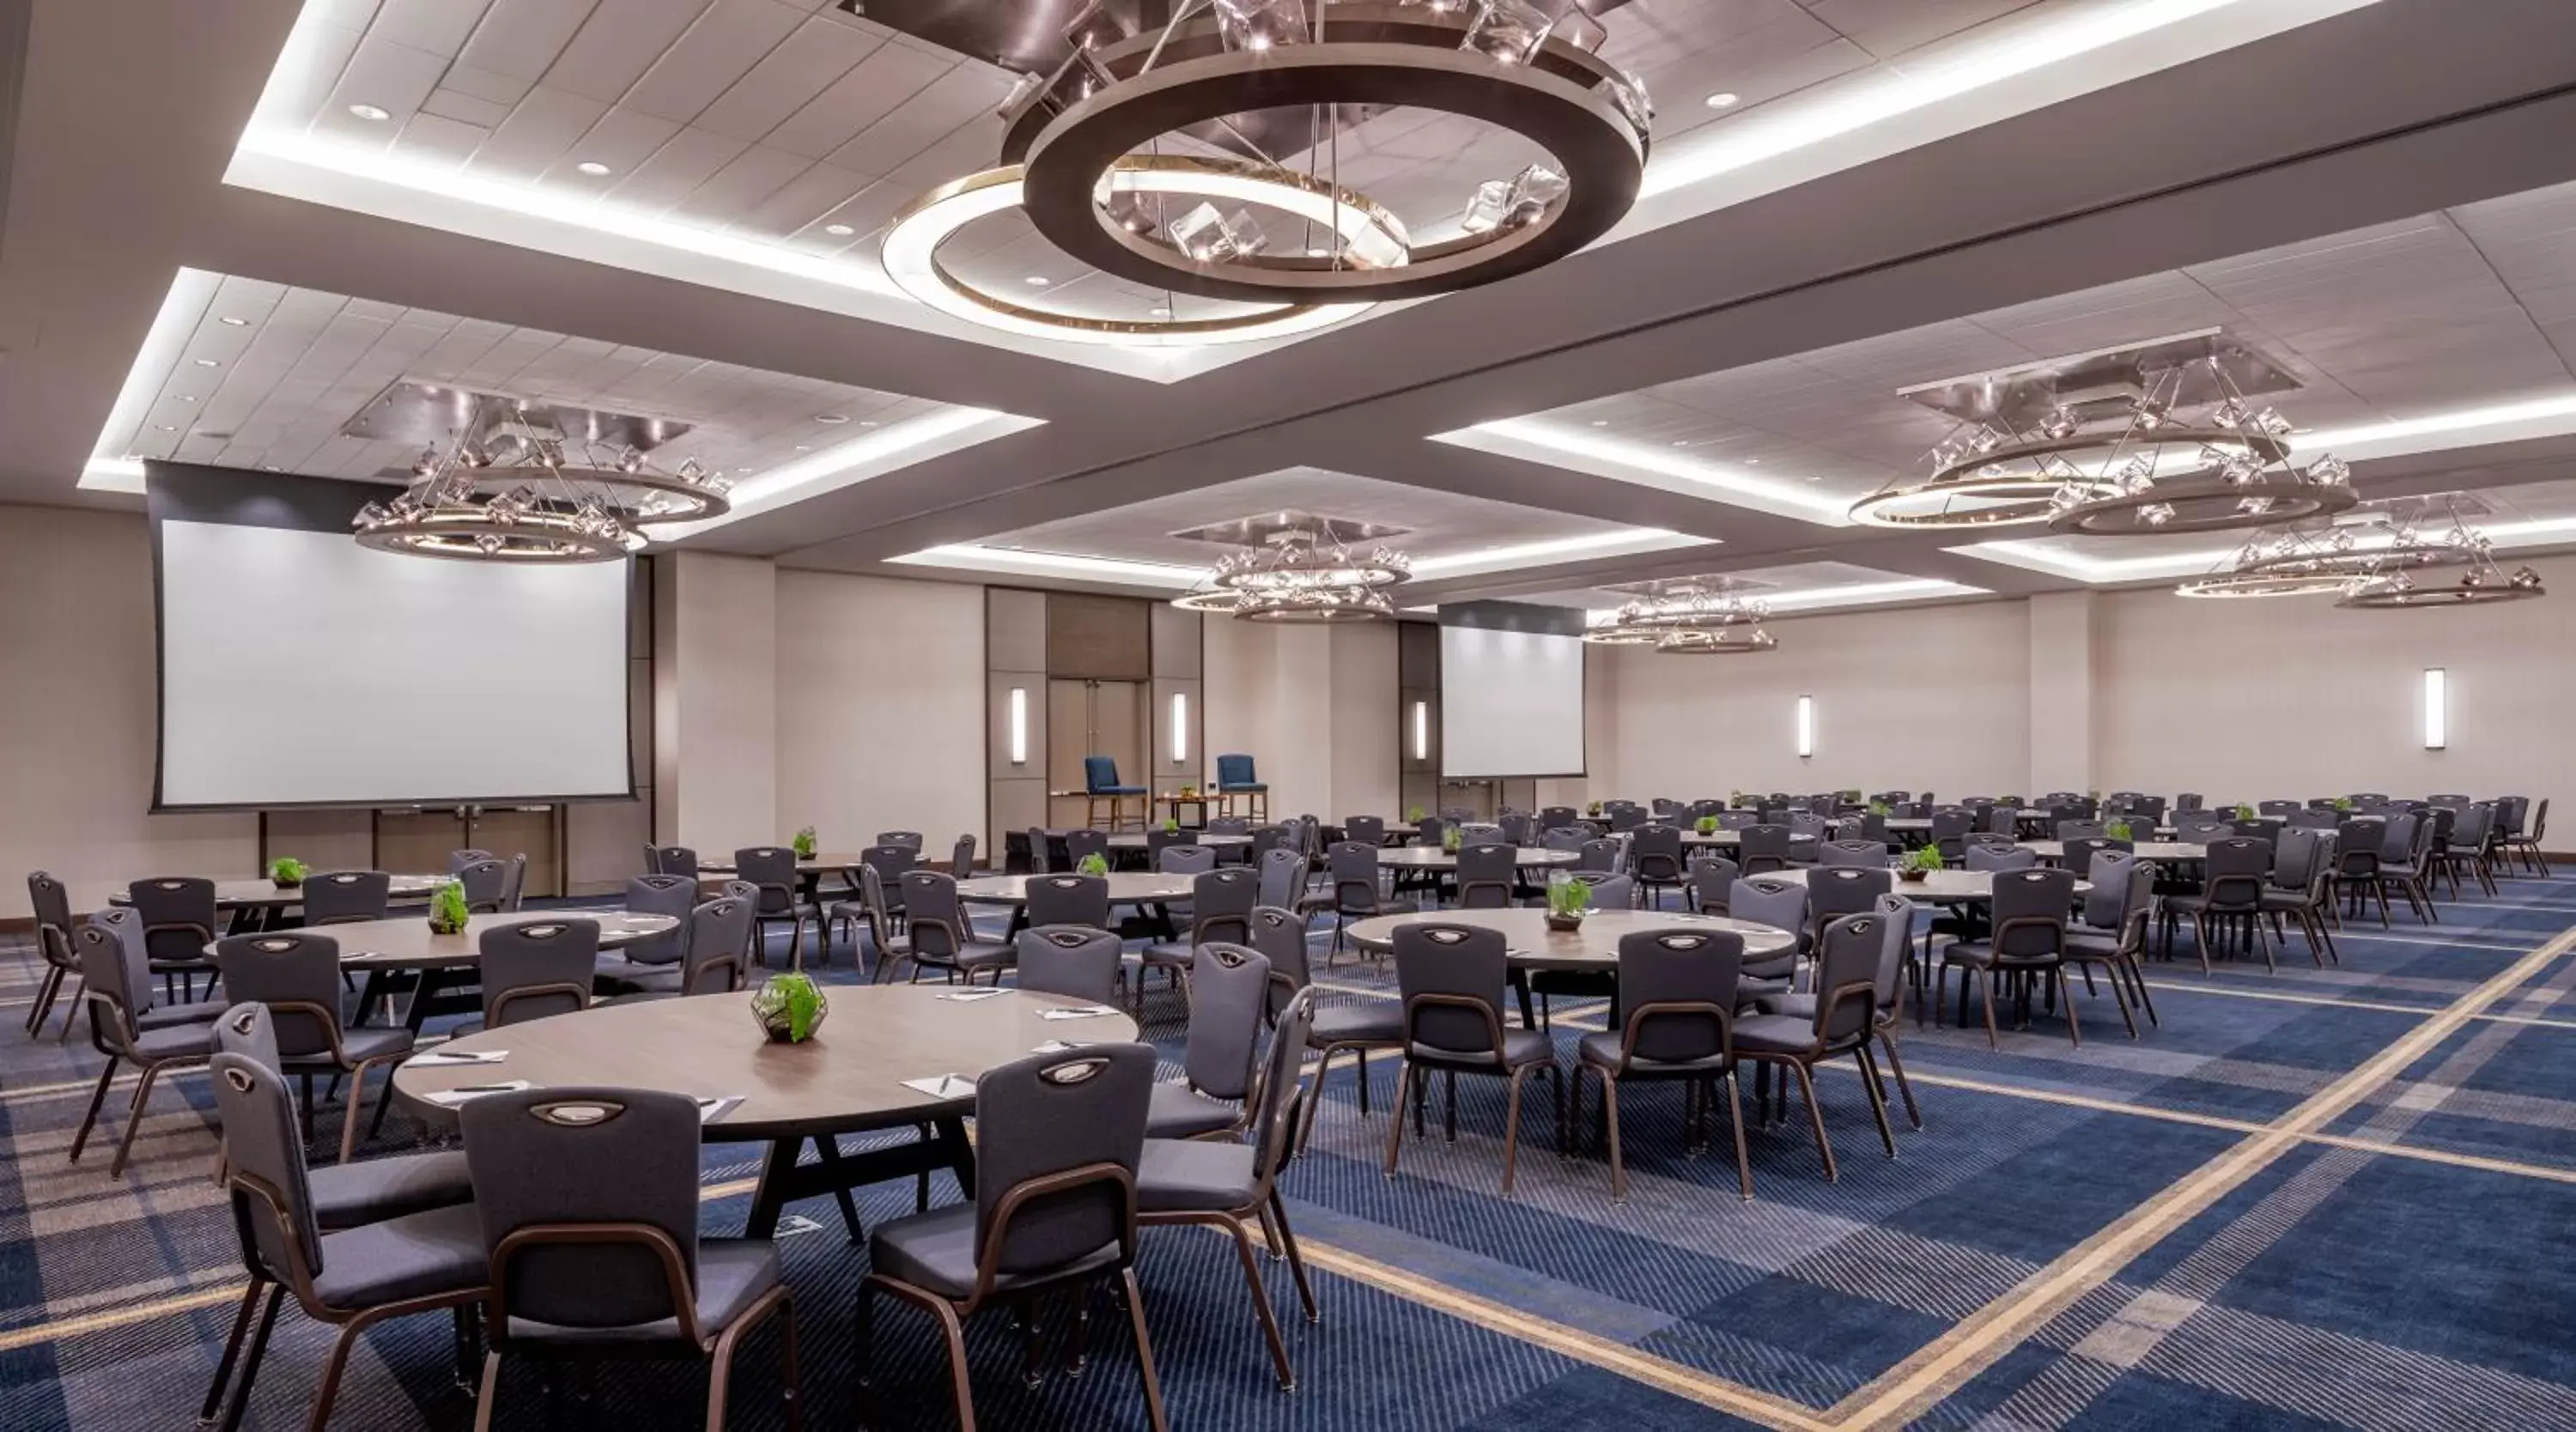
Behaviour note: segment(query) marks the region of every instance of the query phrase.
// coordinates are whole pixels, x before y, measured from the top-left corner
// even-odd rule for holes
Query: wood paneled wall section
[[[1051,678],[1146,681],[1152,676],[1150,613],[1152,604],[1140,599],[1065,593],[1046,594],[1046,672]]]

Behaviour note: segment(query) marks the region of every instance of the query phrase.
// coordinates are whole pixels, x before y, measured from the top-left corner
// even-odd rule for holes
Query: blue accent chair
[[[1215,787],[1224,814],[1235,814],[1235,798],[1242,797],[1245,802],[1245,814],[1255,821],[1267,821],[1267,785],[1257,778],[1254,756],[1247,754],[1220,754],[1215,759],[1216,774]]]
[[[1091,754],[1085,758],[1086,796],[1086,824],[1095,828],[1102,828],[1099,816],[1100,803],[1105,799],[1109,802],[1109,822],[1105,828],[1115,831],[1122,823],[1124,804],[1132,796],[1137,804],[1139,829],[1143,827],[1148,810],[1148,792],[1146,786],[1121,784],[1114,757]]]

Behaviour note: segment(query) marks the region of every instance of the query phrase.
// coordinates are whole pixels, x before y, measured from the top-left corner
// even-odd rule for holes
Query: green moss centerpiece
[[[1546,891],[1547,911],[1544,922],[1551,931],[1571,932],[1579,929],[1592,899],[1591,885],[1566,876],[1550,881]]]
[[[2127,821],[2114,821],[2105,825],[2104,833],[2107,838],[2123,841],[2131,841],[2133,837],[2133,826]]]
[[[818,852],[818,842],[815,828],[809,825],[798,830],[791,841],[791,846],[797,858],[801,861],[812,861]]]
[[[309,874],[309,868],[304,862],[292,857],[279,857],[270,862],[268,872],[270,879],[279,889],[290,889],[300,887]]]
[[[1697,818],[1694,822],[1694,827],[1697,833],[1703,835],[1715,834],[1720,828],[1720,821],[1715,815],[1704,815]]]
[[[752,1014],[770,1041],[795,1044],[811,1040],[828,1013],[828,1003],[818,985],[806,974],[790,972],[772,976],[755,992],[750,1005]]]
[[[1082,857],[1076,864],[1076,874],[1105,877],[1110,873],[1110,865],[1105,856],[1095,852]]]
[[[464,933],[470,917],[464,887],[460,880],[448,879],[439,883],[432,892],[427,920],[433,934],[454,935]]]
[[[1936,845],[1926,844],[1908,852],[1900,862],[1897,872],[1898,879],[1905,883],[1924,883],[1928,878],[1929,874],[1944,867],[1943,856]]]
[[[1442,848],[1445,852],[1454,854],[1463,847],[1463,833],[1460,827],[1454,823],[1446,826],[1442,833]]]

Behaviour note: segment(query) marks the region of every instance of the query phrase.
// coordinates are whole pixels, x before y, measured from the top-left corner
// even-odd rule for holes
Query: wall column
[[[655,562],[654,588],[656,841],[690,846],[711,858],[727,858],[739,847],[784,842],[790,833],[776,828],[777,736],[776,568],[765,559],[678,550]]]
[[[2091,791],[2102,785],[2094,758],[2097,724],[2094,705],[2096,594],[2088,590],[2039,594],[2030,598],[2028,703],[2030,764],[2028,798],[2053,790]]]

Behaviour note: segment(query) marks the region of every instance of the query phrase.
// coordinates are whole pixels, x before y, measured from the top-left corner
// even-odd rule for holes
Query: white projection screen
[[[461,562],[382,553],[360,547],[346,531],[164,519],[156,525],[161,665],[159,809],[543,801],[630,796],[628,635],[629,562],[547,567]]]
[[[1447,779],[1544,778],[1582,776],[1586,771],[1584,613],[1579,609],[1487,602],[1441,607],[1441,658],[1442,776]]]

